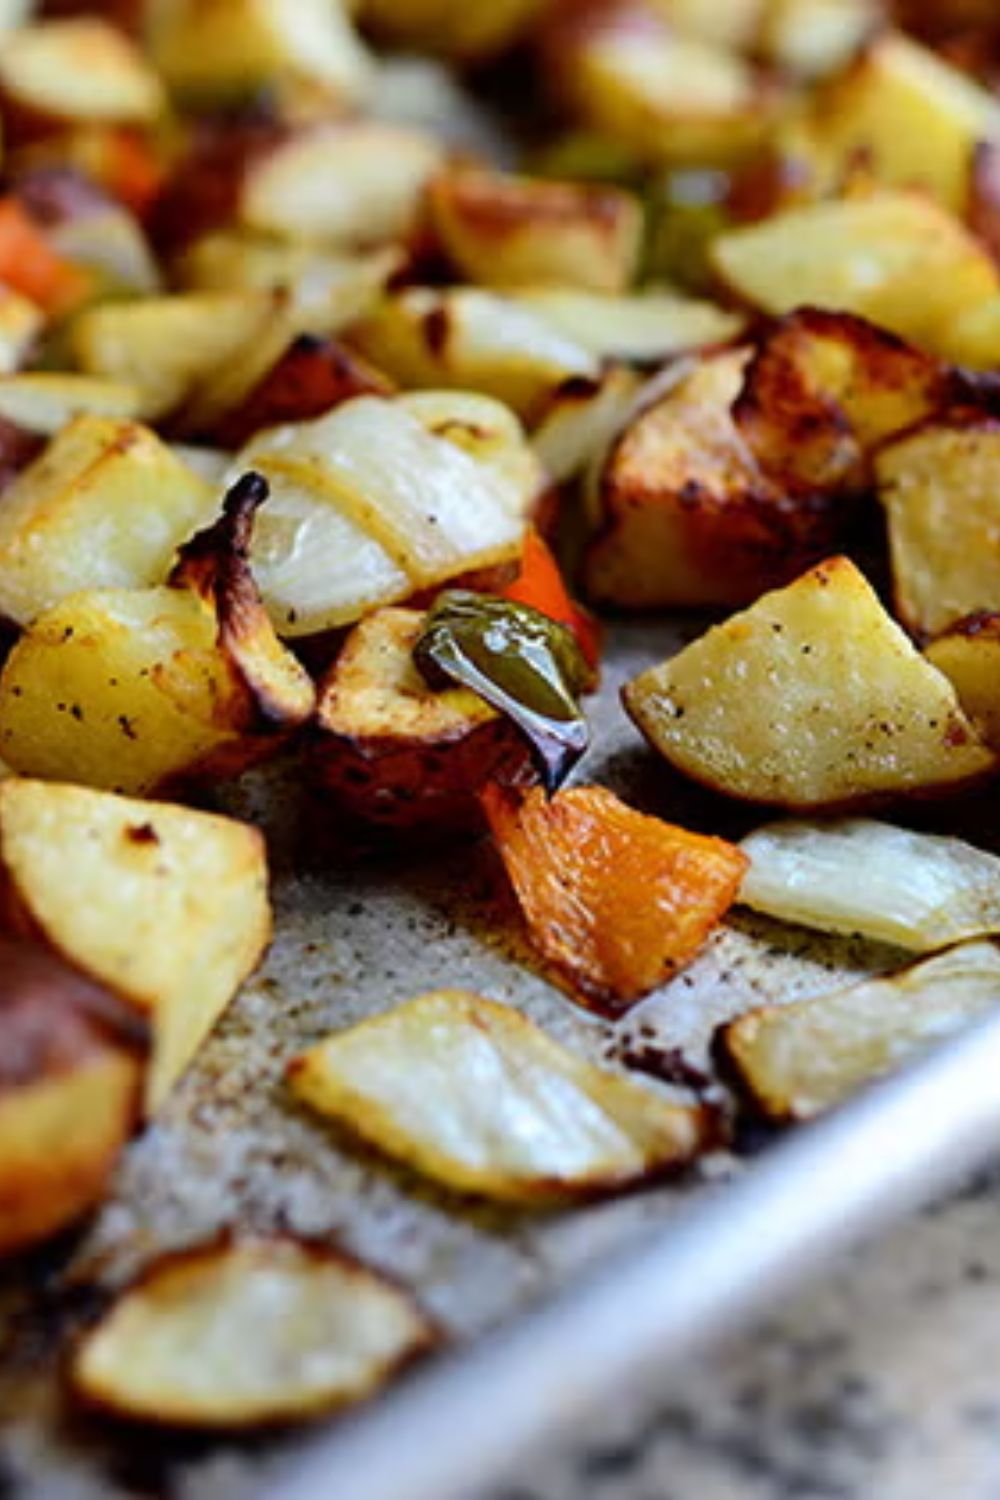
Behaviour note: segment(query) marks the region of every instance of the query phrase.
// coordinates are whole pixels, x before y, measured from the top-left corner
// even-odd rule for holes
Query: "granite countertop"
[[[933,1500],[995,1500],[1000,1494],[1000,1166],[976,1178],[965,1190],[862,1248],[774,1312],[761,1328],[731,1340],[700,1366],[665,1379],[659,1397],[648,1390],[623,1396],[594,1424],[590,1437],[572,1453],[541,1457],[490,1500]]]

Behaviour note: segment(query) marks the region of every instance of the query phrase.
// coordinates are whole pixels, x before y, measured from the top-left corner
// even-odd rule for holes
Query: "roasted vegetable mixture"
[[[754,1009],[718,1028],[712,1084],[682,1066],[668,1084],[581,1056],[512,1005],[454,983],[316,1039],[287,1070],[286,1105],[326,1118],[377,1172],[380,1156],[440,1188],[522,1213],[634,1187],[718,1148],[754,1113],[777,1125],[816,1116],[1000,1001],[1000,860],[934,820],[1000,776],[1000,22],[985,0],[40,0],[1,0],[0,22],[0,1255],[25,1254],[99,1207],[120,1154],[151,1123],[268,947],[274,929],[263,832],[215,810],[219,787],[272,759],[288,768],[329,861],[391,861],[403,845],[432,861],[443,839],[481,841],[522,927],[524,961],[607,1026],[686,969],[738,903],[780,922],[868,939],[899,956],[865,981]],[[368,1395],[443,1336],[412,1294],[331,1243],[234,1232],[152,1263],[89,1327],[67,1362],[70,1398],[121,1418],[198,1429],[242,1429],[312,1417]],[[600,678],[605,620],[636,611],[684,612],[686,646],[625,683],[620,714],[684,827],[588,777],[588,700]],[[725,798],[742,804],[748,838],[723,839]]]

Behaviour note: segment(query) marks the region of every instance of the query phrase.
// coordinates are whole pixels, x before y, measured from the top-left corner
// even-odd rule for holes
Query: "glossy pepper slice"
[[[539,787],[525,793],[491,784],[480,798],[535,946],[585,1005],[605,1013],[619,1014],[690,962],[736,897],[748,862],[744,852],[720,839],[695,834],[634,810],[602,786],[573,787],[547,799]]]
[[[551,792],[558,787],[589,745],[589,727],[576,697],[587,685],[591,671],[571,630],[529,606],[490,595],[454,590],[445,592],[429,614],[423,631],[414,648],[414,662],[431,687],[442,687],[457,683],[469,688],[512,720],[530,742],[545,788]]]

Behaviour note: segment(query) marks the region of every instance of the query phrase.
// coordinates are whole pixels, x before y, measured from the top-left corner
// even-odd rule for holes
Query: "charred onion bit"
[[[456,683],[470,688],[512,720],[529,741],[546,790],[553,792],[588,748],[590,731],[577,697],[590,679],[590,669],[571,630],[526,605],[487,595],[452,589],[443,594],[429,615],[423,632],[414,649],[414,661],[432,688]]]
[[[567,981],[573,993],[592,1008],[617,1015],[690,962],[737,895],[749,860],[740,850],[722,840],[692,833],[630,808],[604,787],[590,786],[561,791],[549,801],[537,787],[525,795],[493,785],[483,794],[483,806],[536,948]]]

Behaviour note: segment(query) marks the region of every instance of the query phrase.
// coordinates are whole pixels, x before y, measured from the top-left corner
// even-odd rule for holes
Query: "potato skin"
[[[22,938],[0,935],[0,1257],[23,1250],[66,1228],[99,1200],[118,1154],[138,1118],[143,1021],[103,989],[39,945]]]

